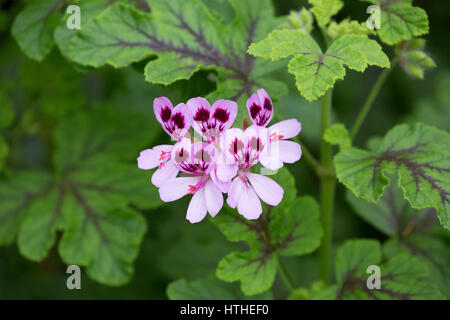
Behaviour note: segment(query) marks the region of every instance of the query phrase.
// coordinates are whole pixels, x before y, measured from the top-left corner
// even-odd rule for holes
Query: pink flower
[[[256,93],[252,94],[248,100],[247,100],[246,104],[250,118],[253,123],[258,126],[265,126],[269,123],[272,118],[273,114],[273,105],[272,101],[267,93],[264,89],[258,89]]]
[[[301,123],[294,119],[289,119],[277,123],[268,128],[269,132],[270,146],[260,157],[260,162],[265,167],[274,170],[280,169],[284,163],[293,163],[300,160],[302,153],[300,144],[296,143],[296,142],[285,140],[297,136],[301,130]]]
[[[192,115],[188,107],[184,104],[180,104],[173,108],[172,104],[168,98],[164,97],[155,98],[154,100],[153,106],[155,115],[157,119],[161,124],[163,128],[173,139],[178,140],[184,137],[191,126],[192,122]],[[163,183],[176,177],[179,171],[174,164],[170,161],[172,148],[172,145],[159,145],[141,152],[137,160],[139,169],[148,170],[158,167],[158,169],[153,173],[151,181],[155,186],[160,187]]]
[[[174,201],[188,194],[194,194],[189,205],[186,218],[192,223],[201,222],[208,212],[213,217],[220,211],[223,205],[223,200],[222,191],[228,189],[224,183],[220,183],[216,186],[215,165],[214,160],[215,150],[213,145],[202,142],[191,143],[190,139],[183,139],[174,146],[171,154],[171,158],[177,168],[183,172],[193,176],[187,177],[181,177],[172,179],[163,184],[159,190],[161,199],[166,202]]]
[[[241,215],[248,219],[258,219],[262,212],[260,199],[270,205],[275,206],[281,202],[284,192],[281,186],[271,179],[262,175],[251,173],[250,168],[257,163],[261,154],[270,142],[268,135],[268,129],[263,127],[251,126],[244,131],[236,128],[228,129],[222,137],[221,142],[222,155],[221,159],[222,164],[217,166],[217,174],[220,179],[230,179],[236,176],[232,182],[228,192],[227,204],[232,208],[236,208]]]
[[[194,122],[193,123],[193,128],[208,142],[213,142],[219,138],[223,131],[231,127],[236,118],[238,107],[235,101],[227,100],[217,100],[212,107],[206,99],[199,97],[190,99],[187,103],[192,112]]]
[[[163,183],[176,177],[179,171],[170,159],[171,155],[171,151],[173,146],[169,145],[160,145],[155,147],[152,149],[147,149],[141,152],[137,160],[138,164],[138,168],[145,170],[149,170],[158,167],[152,176],[151,181],[156,187],[160,187]]]
[[[178,104],[174,109],[172,104],[168,98],[164,97],[160,97],[155,99],[153,105],[156,118],[161,124],[163,128],[171,137],[177,141],[181,140],[186,134],[190,128],[192,124],[192,114],[190,108],[186,104],[182,103]]]
[[[294,142],[285,140],[297,136],[301,130],[301,123],[294,119],[284,120],[269,127],[270,143],[270,147],[266,148],[260,158],[260,162],[264,167],[275,170],[281,168],[284,163],[293,163],[299,160],[302,154],[300,145]],[[266,127],[272,118],[273,114],[273,104],[267,92],[263,89],[259,89],[256,93],[251,95],[246,104],[250,118],[255,125],[258,126]]]

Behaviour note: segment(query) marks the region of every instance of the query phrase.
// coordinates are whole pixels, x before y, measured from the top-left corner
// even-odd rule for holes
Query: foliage
[[[425,38],[431,28],[427,12],[409,0],[364,0],[359,4],[380,6],[381,29],[369,30],[357,5],[339,0],[309,0],[304,8],[268,0],[83,0],[43,0],[0,5],[0,28],[2,49],[0,53],[0,243],[6,266],[0,266],[0,286],[6,288],[20,269],[26,282],[51,283],[41,272],[57,273],[53,286],[60,288],[65,265],[76,264],[83,267],[90,279],[86,279],[93,296],[106,294],[102,285],[117,286],[131,298],[141,298],[133,289],[137,288],[151,298],[188,299],[445,299],[450,297],[449,252],[450,137],[448,131],[448,72],[444,72],[446,52],[434,39],[447,33]],[[195,226],[185,224],[179,205],[162,204],[148,174],[136,168],[137,153],[162,141],[151,107],[153,98],[165,95],[178,103],[202,95],[211,103],[219,99],[234,99],[240,107],[234,126],[246,128],[250,123],[245,101],[259,88],[266,88],[281,119],[296,117],[302,122],[303,154],[300,165],[290,165],[270,174],[284,189],[283,201],[277,206],[263,205],[263,214],[258,220],[247,220],[225,205],[216,217]],[[80,31],[66,28],[68,4],[79,5],[82,14]],[[369,265],[379,265],[381,272],[381,289],[369,290],[366,284]],[[390,73],[389,87],[378,101],[377,96]],[[367,149],[359,145],[374,133],[385,136],[368,140]],[[371,83],[375,83],[358,114],[358,103],[362,103]],[[39,263],[37,267],[18,256],[14,244],[23,258]],[[41,298],[52,297],[50,293],[32,293]],[[27,291],[18,286],[10,295]],[[36,276],[24,275],[32,269],[38,270]],[[397,72],[397,64],[409,77]],[[431,81],[414,82],[427,76]],[[338,248],[332,260],[331,249]]]

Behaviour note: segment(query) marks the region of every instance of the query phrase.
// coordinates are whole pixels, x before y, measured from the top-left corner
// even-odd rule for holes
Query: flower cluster
[[[295,119],[286,120],[267,127],[273,116],[273,103],[265,89],[260,89],[248,99],[246,104],[249,116],[253,124],[244,130],[231,127],[235,120],[238,112],[238,106],[236,102],[228,100],[218,100],[211,105],[206,99],[199,97],[190,99],[186,104],[180,103],[175,108],[167,97],[156,98],[153,105],[155,115],[165,131],[176,141],[175,145],[161,145],[142,151],[138,159],[138,168],[146,170],[157,168],[150,181],[158,188],[161,199],[166,202],[174,201],[188,194],[193,195],[188,208],[186,217],[192,224],[200,221],[209,213],[213,218],[223,208],[223,194],[227,194],[227,204],[232,208],[237,208],[238,212],[247,219],[257,219],[262,213],[261,200],[274,207],[281,202],[284,192],[281,186],[267,176],[252,172],[252,168],[259,162],[266,168],[274,170],[281,168],[284,163],[292,163],[298,161],[301,156],[300,144],[287,140],[295,136],[301,131],[301,124]],[[191,127],[202,137],[201,141],[195,141],[190,131]]]

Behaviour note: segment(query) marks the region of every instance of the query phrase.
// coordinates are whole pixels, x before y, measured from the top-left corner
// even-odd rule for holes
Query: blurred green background
[[[21,52],[10,34],[11,23],[27,1],[0,0],[0,90],[10,98],[16,111],[16,125],[7,133],[12,146],[9,164],[15,167],[45,167],[49,165],[48,151],[51,147],[45,134],[60,120],[79,110],[105,105],[109,108],[127,109],[131,108],[153,116],[152,100],[164,94],[176,103],[210,92],[215,88],[206,71],[198,72],[190,81],[179,81],[167,88],[143,82],[142,65],[138,64],[128,68],[116,70],[110,67],[81,72],[65,61],[56,49],[41,64],[30,60]],[[118,288],[101,285],[82,274],[82,290],[70,290],[66,288],[66,267],[59,258],[55,248],[43,262],[35,263],[23,258],[18,251],[16,244],[0,248],[0,299],[92,299],[165,299],[167,283],[180,278],[195,279],[213,274],[219,260],[238,245],[228,242],[208,220],[191,226],[184,218],[189,199],[185,199],[143,213],[147,220],[148,229],[135,264],[135,273],[130,283]],[[427,36],[427,51],[439,66],[427,72],[424,81],[412,79],[397,66],[390,76],[356,139],[356,145],[363,146],[369,137],[383,135],[394,125],[399,123],[420,121],[446,130],[450,130],[450,70],[448,54],[448,19],[450,15],[450,1],[414,1],[428,12],[431,33]],[[303,99],[295,88],[293,76],[281,70],[277,76],[289,86],[289,94],[276,101],[275,106],[281,118],[295,117],[303,124],[302,139],[316,155],[319,147],[319,109],[317,103],[310,103]],[[371,68],[363,74],[349,71],[348,76],[336,85],[333,108],[335,120],[350,125],[381,70]],[[334,243],[336,247],[346,239],[369,237],[384,240],[384,236],[355,214],[345,200],[343,187],[338,185],[334,219]],[[287,259],[287,266],[301,286],[308,286],[318,275],[317,258],[313,255]],[[288,166],[296,179],[296,185],[300,195],[310,194],[317,196],[317,178],[304,160]],[[366,3],[353,0],[346,0],[344,8],[339,14],[337,20],[348,17],[362,21],[366,19]],[[307,5],[307,0],[273,0],[277,15],[283,15]],[[286,296],[284,289],[277,278],[273,291],[275,297]],[[159,142],[164,143],[168,139],[154,121],[148,124],[161,132]],[[393,54],[386,48],[388,55]]]

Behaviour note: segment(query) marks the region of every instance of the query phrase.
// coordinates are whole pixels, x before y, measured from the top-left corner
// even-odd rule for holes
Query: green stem
[[[329,283],[331,263],[332,223],[333,206],[335,189],[335,178],[331,175],[327,173],[333,171],[332,158],[332,152],[331,145],[321,139],[321,152],[320,159],[322,168],[326,171],[320,175],[320,196],[321,222],[324,233],[320,250],[320,278],[325,284]],[[321,134],[322,138],[326,129],[330,126],[331,122],[332,88],[325,95],[322,100],[321,111]]]
[[[288,290],[290,292],[294,290],[296,286],[294,281],[291,275],[281,260],[278,255],[276,255],[278,266],[278,271],[281,278],[284,284]]]
[[[307,148],[303,142],[297,137],[296,136],[293,140],[300,144],[301,145],[302,155],[302,156],[314,170],[318,175],[321,171],[321,165],[319,162]]]
[[[368,96],[365,103],[361,109],[351,129],[351,139],[353,140],[365,119],[373,104],[380,90],[387,78],[391,71],[396,65],[396,61],[395,60],[391,62],[391,69],[385,69],[379,76],[376,82]]]

